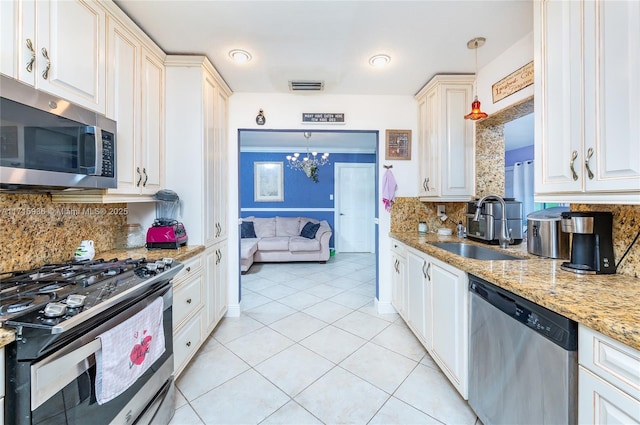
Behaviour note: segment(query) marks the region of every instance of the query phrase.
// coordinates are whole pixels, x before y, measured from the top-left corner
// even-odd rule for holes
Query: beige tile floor
[[[373,254],[338,254],[326,264],[305,263],[255,264],[242,279],[242,312],[239,318],[224,318],[177,381],[176,411],[171,425],[213,424],[476,424],[477,418],[466,402],[462,399],[397,314],[379,315],[374,307],[375,287],[375,258]]]

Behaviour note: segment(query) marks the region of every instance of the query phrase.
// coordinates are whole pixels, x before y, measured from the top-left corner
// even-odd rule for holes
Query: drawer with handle
[[[197,314],[184,325],[179,331],[174,334],[174,349],[175,371],[175,376],[177,377],[201,345],[202,337],[201,333],[202,323],[202,318],[203,314]]]
[[[182,283],[174,289],[173,300],[173,323],[174,329],[178,328],[185,318],[186,318],[203,305],[203,299],[204,277],[202,272],[199,272],[188,280]]]

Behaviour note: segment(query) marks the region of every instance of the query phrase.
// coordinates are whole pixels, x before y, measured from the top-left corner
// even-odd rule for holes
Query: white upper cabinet
[[[32,86],[35,85],[36,66],[35,35],[35,0],[20,0],[16,1],[0,1],[0,22],[2,30],[2,37],[0,37],[0,73],[19,80]]]
[[[99,2],[91,0],[56,0],[46,1],[20,0],[1,2],[2,23],[3,33],[1,44],[2,50],[1,72],[43,90],[100,113],[105,113],[105,35],[106,15]]]
[[[635,104],[640,97],[640,3],[603,1],[572,2],[537,0],[535,4],[534,23],[535,104],[536,116],[535,148],[536,152],[535,189],[537,201],[580,201],[592,203],[640,203],[640,114]]]
[[[103,6],[107,12],[106,25],[106,115],[117,122],[117,188],[104,191],[84,191],[80,193],[61,193],[53,195],[54,200],[60,202],[145,202],[154,200],[153,195],[164,187],[165,91],[165,74],[164,59],[166,55],[119,9],[112,2],[104,2]]]
[[[202,244],[208,247],[226,239],[228,234],[227,213],[227,134],[228,98],[232,93],[206,57],[198,56],[168,55],[165,61],[167,77],[166,90],[167,116],[172,118],[166,122],[167,139],[166,154],[174,164],[188,164],[188,174],[183,167],[167,168],[166,177],[166,184],[178,193],[180,197],[189,207],[184,213],[182,219],[190,234],[190,243]]]
[[[474,76],[466,75],[437,75],[415,96],[418,103],[418,141],[420,178],[419,183],[419,196],[424,200],[468,201],[475,193],[475,159],[474,128],[472,122],[463,118],[471,104]]]

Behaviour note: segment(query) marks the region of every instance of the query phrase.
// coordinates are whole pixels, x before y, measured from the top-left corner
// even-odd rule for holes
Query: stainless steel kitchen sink
[[[438,243],[432,243],[433,246],[440,248],[452,253],[466,258],[489,261],[490,260],[524,260],[524,258],[507,254],[488,248],[472,244],[452,242],[442,242]]]

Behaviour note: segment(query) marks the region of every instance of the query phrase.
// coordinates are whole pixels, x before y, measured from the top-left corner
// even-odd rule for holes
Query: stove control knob
[[[67,307],[65,304],[61,303],[53,302],[55,303],[49,303],[45,306],[44,313],[45,316],[50,318],[63,316],[66,312]]]
[[[85,305],[86,296],[77,294],[72,294],[67,297],[66,304],[68,308],[79,308]]]

